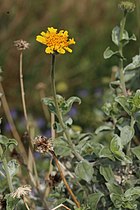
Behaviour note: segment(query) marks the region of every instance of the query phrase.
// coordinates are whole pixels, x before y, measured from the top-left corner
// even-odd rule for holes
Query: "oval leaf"
[[[115,181],[114,175],[110,165],[108,167],[106,166],[100,166],[100,173],[104,178],[107,182],[111,182],[114,183]]]
[[[122,145],[125,145],[129,143],[132,139],[134,135],[134,129],[129,126],[124,126],[121,130],[120,139],[121,137]]]
[[[89,204],[91,209],[96,209],[99,201],[100,201],[101,197],[105,196],[104,195],[102,192],[98,191],[98,192],[91,194],[88,196],[88,204]]]
[[[118,51],[115,51],[115,52],[110,49],[110,47],[108,47],[104,52],[103,57],[104,55],[104,59],[107,59],[118,53]]]
[[[75,170],[76,176],[80,179],[82,179],[88,182],[90,182],[92,178],[94,171],[92,166],[88,161],[84,160],[82,161],[80,161],[77,165]]]

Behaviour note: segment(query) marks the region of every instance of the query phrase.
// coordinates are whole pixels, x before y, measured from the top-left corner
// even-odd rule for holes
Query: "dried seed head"
[[[21,198],[25,196],[28,196],[31,191],[31,186],[29,185],[24,185],[20,187],[15,190],[15,192],[12,192],[11,195],[13,198]]]
[[[40,153],[46,153],[50,151],[54,151],[53,150],[52,140],[47,138],[48,137],[42,136],[38,136],[34,139],[33,143],[35,146],[35,150]]]
[[[21,39],[22,40],[18,40],[14,41],[14,46],[18,49],[16,50],[22,51],[28,49],[30,44],[28,42]]]
[[[129,13],[133,12],[135,8],[135,4],[129,1],[123,1],[119,4],[119,8],[125,12]]]

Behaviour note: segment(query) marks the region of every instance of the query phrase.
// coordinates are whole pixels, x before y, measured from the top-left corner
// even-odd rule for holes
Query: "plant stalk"
[[[123,63],[124,58],[123,57],[123,44],[122,42],[123,34],[125,26],[127,13],[124,13],[123,19],[122,20],[120,24],[120,30],[119,45],[120,61],[119,65],[120,69],[120,80],[122,91],[125,97],[126,95],[127,97],[127,93],[125,83],[124,73],[123,70],[124,70]]]
[[[37,190],[39,194],[41,200],[46,210],[50,210],[49,209],[45,200],[43,197],[43,193],[41,192],[40,187],[38,175],[37,171],[36,166],[35,160],[33,154],[33,149],[31,139],[31,134],[30,130],[31,131],[28,124],[28,118],[26,106],[25,99],[24,83],[23,78],[23,54],[21,50],[20,57],[20,81],[21,91],[22,103],[24,115],[26,123],[26,128],[29,135],[30,142],[29,143],[29,155],[30,153],[28,160],[28,168],[30,164],[30,158],[32,158],[32,162],[34,170],[36,180],[36,184],[35,187]],[[29,173],[29,175],[32,181],[32,176],[33,175]]]
[[[83,158],[76,150],[74,145],[73,144],[67,129],[63,121],[62,116],[60,112],[58,103],[57,98],[56,92],[55,81],[55,56],[56,55],[52,54],[51,72],[51,78],[52,88],[52,92],[53,96],[56,109],[57,116],[60,124],[63,129],[64,132],[70,146],[74,154],[77,158],[79,161],[83,160]]]
[[[24,89],[23,74],[22,66],[23,64],[22,65],[23,59],[23,54],[21,50],[20,57],[20,83],[21,89],[22,103],[24,115],[26,121],[27,129],[28,127],[28,121],[27,112],[25,100],[25,93]]]
[[[62,171],[61,167],[57,158],[54,152],[52,151],[49,152],[52,154],[58,169],[60,173],[60,175],[67,189],[73,200],[78,208],[80,208],[80,203],[79,202],[70,188],[68,184]]]
[[[127,151],[126,152],[127,156],[130,156],[131,154],[131,141],[130,141],[127,147]],[[131,129],[135,129],[134,128],[135,121],[133,116],[131,116],[131,120],[130,125]]]

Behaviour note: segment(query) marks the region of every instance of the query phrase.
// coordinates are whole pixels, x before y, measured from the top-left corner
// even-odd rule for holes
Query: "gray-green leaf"
[[[66,140],[60,137],[56,139],[55,138],[54,145],[54,150],[57,155],[59,155],[63,157],[65,156],[69,156],[71,153],[72,152],[70,147],[66,141]]]
[[[6,200],[6,210],[15,210],[16,206],[17,202],[18,204],[19,199],[11,197],[11,195],[10,194],[6,194],[5,198]]]
[[[138,70],[140,67],[140,55],[136,55],[136,56],[132,58],[132,63],[131,63],[124,68],[124,71],[129,71]]]
[[[138,146],[137,146],[133,148],[131,148],[132,153],[140,160],[140,145]]]
[[[88,161],[84,160],[82,161],[80,161],[77,165],[75,169],[76,176],[80,179],[82,179],[88,182],[90,182],[92,178],[94,171],[92,166]]]
[[[104,59],[107,59],[118,53],[118,51],[115,51],[115,52],[110,49],[110,47],[106,47],[108,48],[104,51],[103,57],[104,55]]]
[[[98,191],[98,192],[91,194],[88,196],[88,203],[91,209],[96,209],[97,207],[98,202],[100,201],[101,197],[105,196],[104,195],[102,192]]]
[[[123,147],[121,140],[121,139],[116,133],[111,141],[110,146],[110,148],[112,152],[118,160],[122,161],[122,160],[126,163],[130,163],[132,162],[130,158],[126,156],[124,152],[122,151]]]
[[[109,131],[113,130],[113,128],[109,126],[105,125],[98,127],[95,132],[96,135],[101,132],[104,131]]]
[[[9,172],[11,177],[14,177],[12,176],[16,175],[17,171],[18,171],[19,165],[17,161],[15,160],[10,160],[8,163]]]
[[[42,101],[45,105],[47,105],[50,111],[51,112],[55,114],[56,114],[56,110],[54,100],[51,98],[45,97],[47,98],[43,98]]]
[[[114,183],[115,181],[114,175],[112,169],[110,165],[108,166],[100,166],[100,170],[99,168],[100,172],[100,173],[104,178],[107,182],[109,182]]]
[[[129,143],[133,137],[134,135],[134,129],[127,125],[125,126],[121,129],[120,137],[122,142],[122,145],[125,145]]]

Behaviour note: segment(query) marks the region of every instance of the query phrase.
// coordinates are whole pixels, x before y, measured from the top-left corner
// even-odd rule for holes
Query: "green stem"
[[[55,56],[56,55],[52,54],[51,72],[51,78],[52,88],[52,92],[53,96],[56,109],[57,116],[60,124],[64,131],[65,135],[72,150],[74,154],[77,158],[79,161],[83,160],[83,157],[78,153],[77,152],[75,148],[75,144],[74,146],[73,144],[68,131],[63,121],[61,113],[59,109],[59,105],[58,104],[56,92],[55,81]]]
[[[125,26],[127,13],[125,13],[123,18],[120,24],[120,30],[119,45],[120,60],[119,67],[120,65],[120,80],[122,91],[125,97],[126,96],[127,96],[126,88],[125,83],[125,81],[123,69],[123,44],[122,42],[123,34]]]
[[[22,66],[23,64],[22,65],[23,58],[23,54],[21,50],[20,57],[20,83],[21,89],[22,103],[24,115],[26,121],[27,131],[28,129],[28,121],[27,112],[25,100],[25,93],[24,89],[23,74]]]
[[[127,156],[130,156],[131,154],[131,141],[130,141],[127,147],[127,151],[126,152]],[[131,129],[135,129],[134,128],[135,121],[133,116],[131,116],[131,120],[130,125]]]
[[[2,158],[3,165],[6,175],[9,188],[9,189],[11,193],[14,189],[12,183],[12,179],[9,172],[7,161],[5,157]],[[0,158],[3,154],[3,150],[0,144]]]

